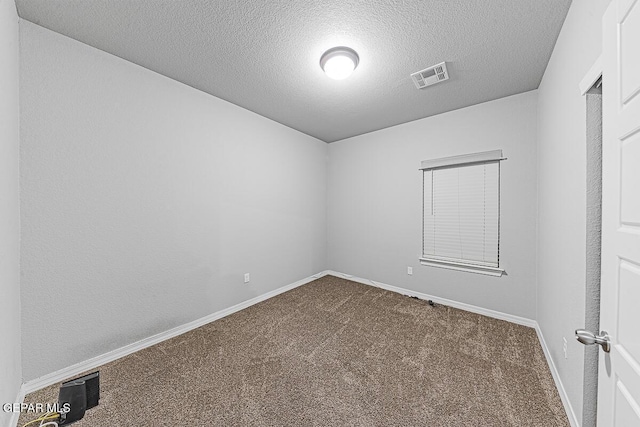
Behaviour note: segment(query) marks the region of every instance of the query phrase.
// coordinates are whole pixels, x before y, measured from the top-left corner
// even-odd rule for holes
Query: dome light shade
[[[353,49],[341,46],[330,49],[323,54],[320,60],[320,66],[331,79],[341,80],[347,78],[356,68],[359,62],[359,56]]]

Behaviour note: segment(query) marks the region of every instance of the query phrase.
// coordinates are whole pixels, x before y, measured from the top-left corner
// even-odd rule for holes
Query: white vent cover
[[[418,89],[421,89],[426,87],[449,79],[449,77],[446,66],[446,62],[443,62],[415,73],[411,74],[411,78]]]

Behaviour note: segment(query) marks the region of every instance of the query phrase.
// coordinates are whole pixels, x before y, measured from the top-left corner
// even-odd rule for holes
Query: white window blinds
[[[500,168],[501,150],[451,158],[423,162],[424,203],[423,208],[423,260],[429,265],[444,266],[463,266],[459,269],[476,271],[473,267],[477,266],[480,272],[497,273],[499,269],[499,207]]]

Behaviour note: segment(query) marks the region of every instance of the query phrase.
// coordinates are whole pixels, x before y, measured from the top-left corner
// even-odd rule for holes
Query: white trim
[[[149,337],[82,362],[70,366],[24,383],[22,388],[24,394],[28,394],[48,386],[77,375],[85,371],[90,370],[143,349],[187,332],[268,299],[327,275],[329,271],[324,271],[266,293],[193,321]]]
[[[427,258],[421,257],[419,260],[422,265],[441,268],[474,273],[488,275],[496,277],[500,277],[504,274],[505,270],[500,268],[476,264],[472,264],[435,258]]]
[[[409,296],[416,297],[425,300],[431,300],[437,303],[448,306],[498,319],[533,328],[537,324],[535,320],[530,319],[477,306],[434,296],[411,290],[379,282],[329,270],[327,274],[345,278],[360,283],[377,287],[383,289]]]
[[[9,422],[9,427],[17,427],[21,413],[19,412],[13,412]],[[25,395],[26,395],[25,390],[24,384],[23,383],[18,391],[18,395],[16,397],[15,403],[23,403]]]
[[[467,164],[490,162],[505,160],[502,155],[502,149],[489,151],[469,154],[466,154],[422,161],[420,170],[430,170],[444,167],[459,166]]]
[[[560,397],[569,421],[572,427],[580,427],[580,424],[569,399],[553,360],[550,352],[538,323],[536,321],[535,328],[536,332],[543,351]]]
[[[346,278],[353,281],[425,300],[431,300],[437,303],[525,326],[531,327],[535,329],[557,389],[572,427],[580,427],[579,423],[554,363],[538,323],[534,320],[451,300],[441,298],[372,280],[330,270],[325,271],[277,289],[184,325],[156,335],[83,362],[27,382],[19,389],[16,403],[22,403],[27,394],[86,371],[191,330],[270,298],[327,275]],[[14,413],[8,426],[16,427],[19,419],[19,413]]]
[[[602,56],[600,55],[588,71],[581,81],[579,85],[581,95],[585,95],[586,93],[602,75],[603,73]]]

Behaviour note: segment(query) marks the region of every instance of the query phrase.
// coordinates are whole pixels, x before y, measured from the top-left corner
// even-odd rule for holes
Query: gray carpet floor
[[[534,329],[439,305],[432,307],[425,302],[373,287],[330,276],[315,281],[179,336],[100,367],[102,397],[99,406],[89,411],[76,427],[193,426],[570,426],[567,419]],[[59,384],[27,395],[25,402],[56,402]],[[22,416],[19,426],[32,418]]]

